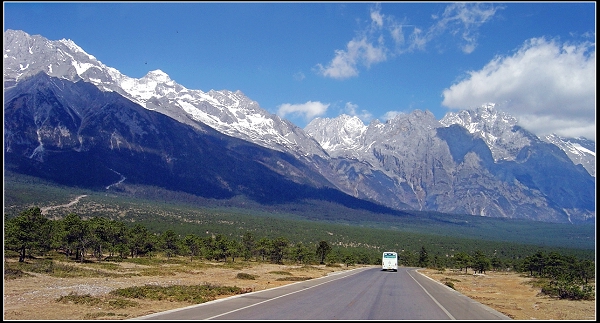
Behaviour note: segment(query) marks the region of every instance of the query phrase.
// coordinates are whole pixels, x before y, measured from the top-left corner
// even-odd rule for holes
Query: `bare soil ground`
[[[596,300],[582,301],[562,300],[541,295],[540,288],[534,287],[532,283],[533,279],[514,272],[488,272],[484,275],[474,275],[472,271],[468,273],[451,270],[440,271],[432,269],[421,269],[420,272],[433,279],[442,283],[449,281],[453,283],[455,290],[516,320],[596,320]]]
[[[155,301],[135,299],[136,306],[124,308],[116,308],[110,305],[110,300],[117,298],[108,294],[114,289],[134,286],[155,285],[161,286],[210,284],[224,286],[236,286],[249,291],[258,291],[296,282],[276,280],[285,277],[301,277],[318,278],[347,268],[339,266],[333,267],[322,265],[309,266],[283,265],[250,262],[240,265],[238,269],[218,263],[207,263],[208,267],[198,270],[182,271],[176,270],[169,274],[115,278],[86,277],[82,278],[58,278],[43,274],[27,273],[33,276],[8,280],[4,278],[4,320],[124,320],[159,312],[194,305],[186,302],[166,301]],[[101,304],[93,306],[69,303],[57,302],[60,297],[71,293],[100,297],[104,300]],[[121,261],[118,272],[141,273],[149,267]],[[254,280],[236,278],[238,273],[245,273],[255,276]],[[86,266],[81,264],[70,262],[69,265]],[[290,274],[281,274],[283,271]],[[216,297],[223,298],[228,296]]]
[[[253,291],[258,291],[292,283],[294,281],[280,281],[276,279],[283,277],[282,272],[288,272],[287,276],[318,278],[327,275],[335,271],[346,270],[344,266],[301,266],[258,263],[246,263],[242,266],[233,268],[219,263],[211,263],[211,266],[197,270],[175,271],[171,274],[114,278],[57,278],[42,274],[30,273],[32,277],[4,280],[4,299],[3,320],[119,320],[130,319],[167,310],[193,305],[186,302],[134,300],[135,305],[124,308],[112,306],[110,300],[115,298],[108,294],[111,290],[132,286],[155,285],[165,286],[176,285],[193,285],[208,283],[226,286],[235,286]],[[454,272],[448,270],[444,272],[424,268],[420,272],[442,283],[451,278],[456,290],[517,320],[596,320],[595,301],[572,301],[552,299],[538,295],[540,290],[527,283],[530,279],[515,273],[499,273],[491,272],[482,276]],[[57,302],[57,298],[71,294],[97,296],[104,301],[96,305],[92,305]],[[145,266],[122,262],[118,271],[132,273],[143,271]],[[237,278],[237,273],[244,273],[256,276],[256,280],[246,280]]]

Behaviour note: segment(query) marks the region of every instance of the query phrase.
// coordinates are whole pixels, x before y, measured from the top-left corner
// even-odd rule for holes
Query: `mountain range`
[[[240,91],[207,91],[186,89],[160,70],[151,71],[140,79],[131,78],[104,64],[69,40],[51,41],[41,36],[8,29],[4,34],[4,137],[5,169],[45,178],[67,185],[107,189],[114,183],[151,185],[212,198],[224,199],[243,195],[261,203],[273,204],[310,199],[320,199],[352,207],[389,212],[414,210],[566,223],[595,222],[595,142],[585,138],[565,138],[553,135],[540,138],[518,126],[515,118],[496,110],[493,104],[449,114],[439,121],[428,111],[417,110],[383,122],[375,120],[366,126],[358,117],[343,115],[333,118],[316,118],[303,129],[263,109]]]

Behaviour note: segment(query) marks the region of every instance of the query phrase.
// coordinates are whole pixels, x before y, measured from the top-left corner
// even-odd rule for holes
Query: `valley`
[[[5,168],[65,185],[95,190],[116,188],[119,182],[191,194],[208,199],[227,200],[241,197],[262,205],[295,205],[307,200],[378,214],[461,214],[490,218],[586,225],[595,222],[595,142],[583,138],[539,137],[519,125],[516,118],[488,103],[472,109],[448,113],[439,120],[430,111],[417,110],[382,121],[375,119],[367,125],[355,116],[341,114],[334,118],[315,117],[302,129],[268,111],[240,91],[187,89],[158,68],[138,79],[130,77],[102,63],[66,39],[54,41],[18,30],[7,30],[4,34],[6,44],[4,105],[5,135]]]
[[[85,220],[97,216],[145,225],[153,232],[172,230],[182,235],[195,234],[203,237],[218,235],[234,238],[245,232],[253,232],[254,236],[273,239],[284,236],[291,241],[308,245],[323,239],[329,242],[340,259],[342,250],[350,250],[379,259],[381,250],[399,250],[406,261],[421,248],[426,247],[433,259],[446,253],[459,251],[470,253],[480,250],[490,255],[501,254],[506,260],[540,251],[547,253],[555,252],[595,260],[594,228],[560,224],[506,221],[446,215],[401,216],[370,213],[330,206],[327,214],[321,204],[303,204],[271,206],[258,205],[248,200],[212,200],[156,188],[119,184],[110,190],[93,191],[61,186],[35,178],[7,172],[4,185],[11,188],[6,194],[5,215],[36,205],[48,205],[46,217],[59,219],[70,213],[80,214]],[[72,277],[61,278],[24,269],[25,276],[5,281],[5,296],[4,318],[37,320],[56,319],[129,319],[166,310],[189,306],[186,302],[118,298],[109,294],[112,290],[149,284],[156,286],[189,285],[208,283],[217,286],[234,286],[255,291],[294,282],[279,278],[291,276],[297,279],[313,278],[347,268],[345,264],[311,265],[285,264],[281,265],[258,262],[246,262],[239,258],[234,262],[221,262],[157,257],[131,259],[119,262],[97,262],[91,258],[87,263],[64,262],[64,256],[60,255],[54,268],[68,271]],[[562,300],[540,295],[532,279],[518,273],[490,271],[483,275],[463,274],[455,270],[423,269],[424,274],[445,284],[452,281],[456,290],[515,319],[587,320],[595,316],[595,302]],[[239,273],[252,275],[255,279],[246,280],[237,278]],[[7,258],[13,267],[17,258]],[[36,311],[40,306],[49,310]],[[546,236],[553,236],[551,244]],[[43,261],[30,259],[28,263]],[[514,232],[507,236],[502,232]]]
[[[191,233],[217,232],[228,235],[240,235],[245,231],[250,231],[257,235],[272,238],[283,235],[294,241],[314,242],[325,238],[342,245],[362,245],[374,248],[401,248],[417,252],[423,243],[443,254],[451,251],[458,241],[469,253],[479,248],[491,251],[500,248],[517,252],[526,248],[575,252],[579,254],[592,254],[595,249],[595,225],[576,225],[500,219],[426,212],[381,213],[352,209],[331,203],[307,200],[301,203],[287,203],[263,205],[244,198],[226,199],[208,199],[180,192],[174,192],[154,187],[119,184],[118,189],[92,191],[68,187],[7,171],[5,175],[5,216],[12,217],[30,207],[48,208],[46,217],[58,219],[69,213],[75,213],[85,218],[99,216],[122,221],[143,223],[154,231],[160,232],[168,228],[176,230],[182,234]],[[60,208],[51,208],[58,205],[70,205]],[[82,194],[87,196],[74,203]]]

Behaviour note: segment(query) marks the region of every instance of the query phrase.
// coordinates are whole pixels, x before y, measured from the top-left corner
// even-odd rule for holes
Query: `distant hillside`
[[[456,215],[431,212],[401,212],[382,213],[350,208],[318,200],[272,205],[264,205],[245,198],[237,197],[230,199],[209,199],[182,192],[176,192],[149,186],[123,185],[117,190],[95,190],[73,188],[55,184],[33,177],[25,176],[7,171],[5,175],[5,216],[14,216],[30,206],[42,207],[65,204],[82,194],[88,195],[70,208],[55,208],[46,215],[51,218],[64,216],[72,211],[84,217],[103,216],[129,221],[142,221],[156,227],[166,224],[180,226],[190,231],[203,232],[208,228],[232,234],[240,234],[241,227],[268,235],[282,234],[300,238],[309,234],[312,229],[307,229],[303,223],[311,223],[310,227],[331,227],[352,229],[356,234],[356,239],[360,240],[360,230],[385,230],[389,236],[380,238],[385,241],[398,234],[414,234],[428,236],[432,239],[458,238],[564,248],[595,250],[595,223],[577,225],[549,223],[521,220],[498,219],[466,215]],[[244,224],[227,225],[231,219]]]

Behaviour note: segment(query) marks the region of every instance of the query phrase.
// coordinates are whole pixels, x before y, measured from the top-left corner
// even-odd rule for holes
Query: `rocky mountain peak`
[[[309,123],[303,130],[317,141],[328,153],[336,155],[347,151],[351,152],[357,149],[361,144],[361,138],[363,134],[367,129],[363,122],[358,117],[342,114],[335,118],[316,118]]]
[[[143,78],[142,76],[142,80],[149,80],[162,83],[168,83],[166,84],[173,82],[170,78],[168,74],[159,69],[148,72]]]
[[[522,148],[531,144],[531,139],[532,134],[517,126],[517,119],[504,112],[498,111],[493,103],[489,103],[472,110],[465,110],[458,112],[448,112],[440,121],[441,125],[448,126],[455,124],[460,125],[466,129],[471,133],[483,139],[490,148],[493,156],[496,161],[507,160],[515,160],[517,154]]]

